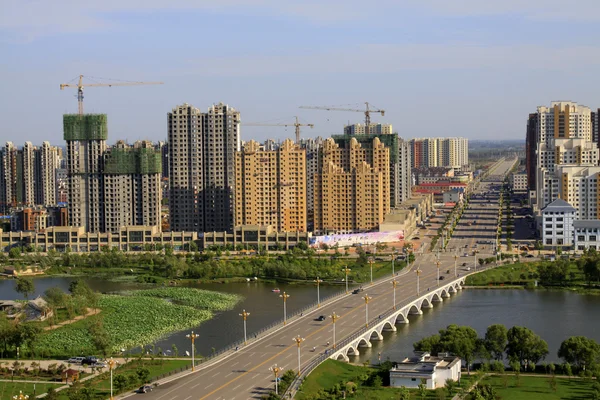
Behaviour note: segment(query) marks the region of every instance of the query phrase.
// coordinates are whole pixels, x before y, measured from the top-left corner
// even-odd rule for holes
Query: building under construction
[[[160,226],[161,187],[160,182],[162,170],[160,153],[155,150],[151,142],[137,142],[132,146],[120,141],[110,149],[107,145],[107,118],[105,114],[86,114],[82,115],[63,115],[64,138],[67,143],[67,167],[69,194],[69,220],[71,225],[83,227],[87,232],[118,232],[121,226]]]

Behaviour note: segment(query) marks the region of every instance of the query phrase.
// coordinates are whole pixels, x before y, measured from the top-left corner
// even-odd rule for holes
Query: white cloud
[[[405,15],[417,10],[435,15],[457,16],[514,15],[526,18],[560,20],[600,20],[600,3],[596,0],[579,0],[575,3],[565,5],[564,0],[424,0],[417,1],[397,0],[382,0],[372,3],[356,0],[188,0],[101,0],[97,1],[83,0],[3,0],[0,4],[0,28],[10,39],[30,40],[36,37],[52,34],[62,33],[94,32],[116,27],[111,18],[114,13],[123,12],[140,13],[175,10],[204,10],[218,12],[242,11],[250,16],[258,14],[276,16],[283,15],[301,18],[316,23],[328,23],[343,20],[361,20],[372,23],[383,15]]]
[[[191,59],[172,72],[184,74],[192,71],[196,74],[207,76],[259,76],[275,74],[359,73],[389,73],[413,70],[474,69],[478,68],[568,70],[600,65],[600,48],[596,47],[583,46],[556,48],[529,45],[513,46],[484,46],[458,44],[454,45],[368,45],[331,52],[288,56],[283,55],[206,58]]]

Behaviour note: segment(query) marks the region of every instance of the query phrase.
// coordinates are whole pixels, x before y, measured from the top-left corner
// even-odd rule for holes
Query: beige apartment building
[[[280,146],[266,145],[262,146],[256,141],[248,141],[242,150],[236,154],[236,174],[235,197],[236,201],[235,220],[235,226],[251,225],[272,226],[279,232],[307,232],[307,212],[306,201],[307,197],[306,160],[306,151],[288,138]]]
[[[352,138],[345,147],[341,148],[332,138],[326,140],[320,154],[322,167],[319,173],[315,175],[315,231],[319,233],[346,233],[370,231],[377,229],[390,209],[390,151],[378,138],[374,136],[371,148],[363,148],[356,139]]]

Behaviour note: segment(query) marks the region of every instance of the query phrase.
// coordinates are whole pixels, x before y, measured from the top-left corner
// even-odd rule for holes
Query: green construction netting
[[[75,140],[107,140],[108,135],[107,130],[107,114],[86,114],[82,115],[72,114],[65,114],[63,117],[63,124],[64,140],[70,141]]]
[[[352,135],[348,134],[332,135],[332,137],[337,144],[341,147],[347,147],[352,138],[356,139],[364,148],[372,148],[372,143],[374,138],[377,137],[384,145],[390,149],[390,162],[398,162],[398,151],[399,141],[398,134],[394,133],[395,134],[364,134]]]
[[[161,154],[153,149],[147,148],[113,148],[107,156],[105,162],[103,174],[149,174],[162,173],[162,167]]]

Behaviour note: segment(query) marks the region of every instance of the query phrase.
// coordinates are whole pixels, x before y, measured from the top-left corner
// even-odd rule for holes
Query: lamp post
[[[364,294],[366,295],[362,298],[365,300],[365,308],[366,324],[365,324],[368,329],[368,324],[369,320],[368,315],[368,302],[373,298],[367,295],[369,294]]]
[[[279,297],[283,299],[283,313],[284,319],[283,324],[286,325],[287,320],[286,305],[287,299],[291,296],[288,294],[286,294],[285,290]]]
[[[414,272],[416,272],[417,278],[417,295],[419,295],[420,291],[420,277],[421,271],[422,270],[418,269]]]
[[[110,400],[113,400],[113,370],[117,362],[111,357],[108,361],[107,363],[109,367],[110,375]]]
[[[393,281],[392,279],[393,291],[393,309],[396,310],[396,289],[398,282],[394,279]]]
[[[346,266],[345,266],[343,270],[345,273],[346,292],[347,295],[348,293],[348,275],[351,270],[351,269]]]
[[[194,361],[195,353],[195,339],[199,337],[199,335],[194,333],[193,331],[185,337],[191,340],[192,360],[192,371],[196,370],[195,369],[195,359]]]
[[[439,274],[440,272],[440,265],[441,263],[439,259],[435,262],[435,263],[437,267],[437,286],[439,286],[439,282],[440,278]]]
[[[246,312],[244,308],[241,314],[238,315],[243,317],[244,336],[244,345],[248,344],[247,343],[247,328],[246,324],[247,318],[250,314],[251,313]]]
[[[395,276],[395,268],[394,264],[395,260],[395,255],[396,251],[394,250],[392,253],[391,258],[392,256],[392,276]]]
[[[457,262],[458,256],[455,252],[454,258],[455,262],[454,264],[455,274],[455,279],[457,276]]]
[[[16,400],[25,400],[29,399],[29,396],[22,393],[22,391],[19,391],[19,395],[17,395],[13,396],[13,399]]]
[[[278,394],[278,374],[281,370],[281,368],[276,365],[278,364],[276,364],[268,369],[274,373],[275,381],[275,392],[277,396]]]
[[[336,315],[334,311],[330,316],[331,320],[332,318],[333,332],[333,347],[335,350],[336,346],[336,335],[335,326],[336,320],[340,318],[340,316]]]
[[[477,264],[477,253],[475,249],[474,251],[474,269],[476,272]]]
[[[370,257],[368,262],[370,265],[370,284],[373,285],[373,267],[374,261],[373,257]]]
[[[299,335],[298,335],[292,339],[297,343],[298,365],[298,376],[300,376],[301,367],[300,348],[301,343],[306,340]]]
[[[320,283],[324,281],[322,280],[320,280],[318,276],[314,282],[316,283],[317,289],[317,307],[320,307]]]

